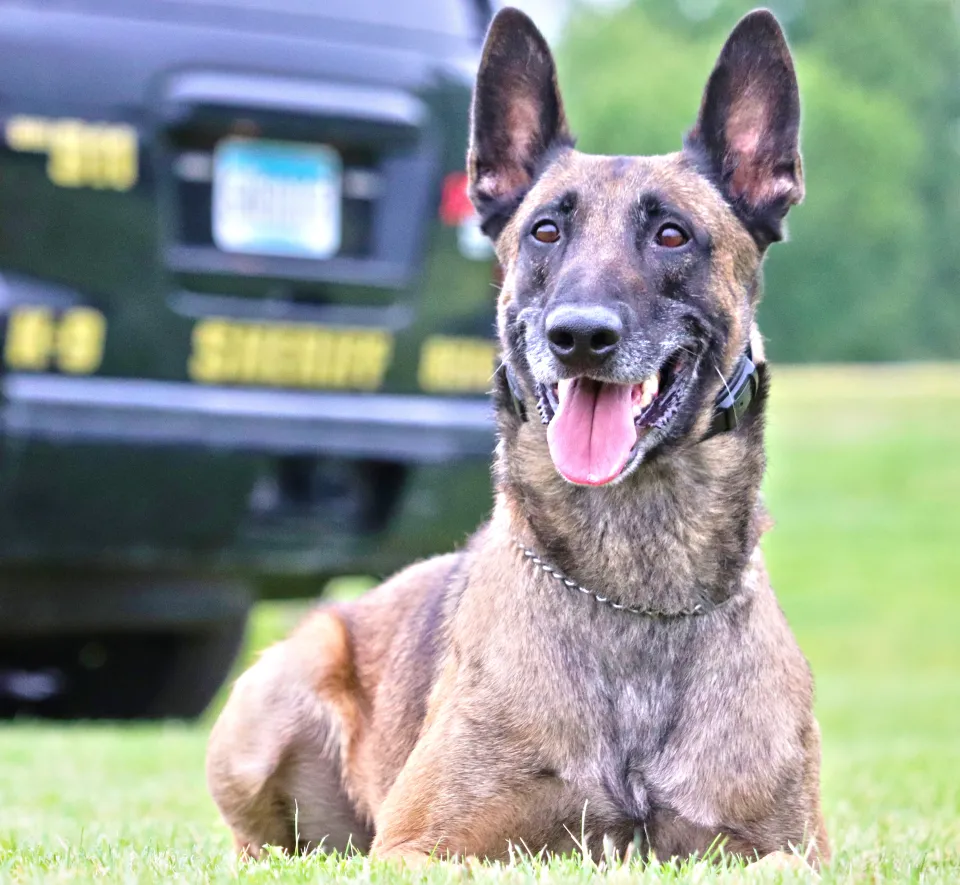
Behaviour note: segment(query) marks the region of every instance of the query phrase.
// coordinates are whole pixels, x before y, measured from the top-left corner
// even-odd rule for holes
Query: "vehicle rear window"
[[[310,15],[360,24],[431,31],[462,37],[469,37],[476,33],[478,17],[486,6],[486,0],[381,0],[152,0],[167,5],[186,4],[191,5]]]
[[[278,29],[286,30],[307,19],[314,19],[321,30],[325,21],[344,24],[354,29],[368,29],[386,32],[404,30],[455,38],[475,43],[481,41],[492,11],[492,0],[0,0],[0,6],[13,5],[71,12],[86,12],[177,21],[248,27],[270,30],[272,22],[277,22]]]

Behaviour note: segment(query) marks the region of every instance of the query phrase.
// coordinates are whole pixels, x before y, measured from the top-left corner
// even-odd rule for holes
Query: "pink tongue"
[[[569,482],[585,485],[602,485],[616,478],[622,472],[637,438],[632,411],[632,387],[579,378],[572,381],[561,382],[559,386],[559,407],[547,430],[548,445],[555,467]]]

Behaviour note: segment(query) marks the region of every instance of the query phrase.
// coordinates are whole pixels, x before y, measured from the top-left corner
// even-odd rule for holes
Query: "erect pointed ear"
[[[525,14],[513,8],[504,8],[494,18],[486,38],[472,102],[470,142],[467,161],[470,197],[479,214],[484,232],[493,239],[497,237],[531,185],[546,155],[557,146],[572,146],[557,85],[555,63],[544,37]]]
[[[685,148],[707,164],[710,173],[761,247],[783,238],[782,222],[790,206],[803,200],[804,190],[799,144],[800,109],[798,88],[792,58],[783,33],[774,15],[763,9],[750,12],[737,24],[723,48],[706,87],[697,122],[687,137]]]

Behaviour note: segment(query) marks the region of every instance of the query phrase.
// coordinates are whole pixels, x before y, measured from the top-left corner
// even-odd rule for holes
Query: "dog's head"
[[[803,184],[798,142],[800,99],[789,49],[776,19],[767,11],[755,11],[740,21],[725,44],[705,89],[697,121],[677,154],[647,157],[608,157],[577,153],[567,127],[551,52],[535,25],[518,10],[504,9],[494,19],[487,37],[474,95],[468,164],[471,198],[496,249],[505,275],[497,313],[502,350],[528,414],[540,413],[547,428],[538,430],[560,475],[579,485],[603,485],[621,480],[659,451],[698,442],[712,420],[714,399],[749,342],[759,295],[760,264],[768,244],[782,238],[783,220],[790,206],[802,200]],[[500,396],[501,426],[509,431],[512,419],[506,397]]]

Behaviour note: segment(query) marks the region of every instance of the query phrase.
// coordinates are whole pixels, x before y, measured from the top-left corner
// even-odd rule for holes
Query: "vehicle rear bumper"
[[[186,383],[106,378],[76,378],[53,375],[10,374],[4,378],[0,425],[6,438],[39,439],[67,444],[92,443],[193,446],[277,454],[324,454],[428,463],[442,462],[461,457],[490,456],[495,441],[491,406],[487,399],[442,398],[412,395],[281,391],[199,386]]]

